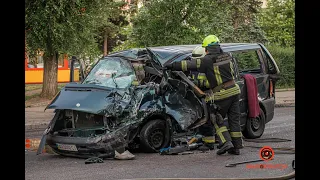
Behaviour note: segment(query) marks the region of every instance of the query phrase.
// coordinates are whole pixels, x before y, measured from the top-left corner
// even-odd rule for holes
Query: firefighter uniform
[[[191,78],[196,85],[203,91],[209,90],[209,83],[206,77],[205,73],[200,73],[198,69],[200,68],[201,61],[200,57],[201,59],[205,54],[205,49],[200,46],[194,49],[192,53],[192,58],[193,56],[196,66],[196,67],[190,69],[194,70],[190,72],[190,74]],[[202,140],[204,142],[205,146],[201,146],[198,150],[203,150],[214,149],[215,137],[215,130],[210,120],[198,128],[200,134],[203,135]],[[185,68],[187,68],[188,71],[188,67]],[[188,66],[188,62],[187,65]]]
[[[218,37],[211,35],[205,38],[202,46],[206,49],[207,53],[204,57],[190,60],[179,61],[166,66],[170,69],[181,71],[195,71],[199,73],[191,72],[192,76],[195,80],[195,84],[202,89],[206,89],[206,102],[210,105],[216,104],[220,108],[219,112],[220,116],[212,117],[211,120],[215,119],[213,124],[218,138],[220,150],[216,151],[218,155],[223,154],[227,151],[232,154],[240,154],[239,149],[243,147],[242,142],[242,137],[240,125],[240,105],[239,107],[240,90],[239,86],[235,83],[232,60],[231,56],[227,53],[223,53],[220,47]],[[223,122],[223,121],[227,114],[230,133]],[[212,107],[209,106],[211,112]]]

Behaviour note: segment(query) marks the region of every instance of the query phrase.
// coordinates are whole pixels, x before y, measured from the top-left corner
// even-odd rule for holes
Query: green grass
[[[280,84],[279,86],[277,83],[275,88],[278,89],[282,89],[295,88],[295,85],[289,85],[285,84],[285,85]]]
[[[25,90],[25,92],[29,92],[35,90],[42,89],[42,84],[37,84],[29,85],[30,84],[26,85]],[[31,95],[26,95],[25,97],[25,101],[27,101],[36,97],[39,97],[41,92],[39,93],[35,93]],[[59,83],[58,86],[58,92],[64,87],[67,83]]]
[[[26,84],[25,87],[25,92],[35,90],[42,89],[42,84]],[[67,84],[68,83],[58,83],[58,88],[59,90]]]
[[[41,89],[42,88],[42,84],[26,84],[25,87],[25,92],[34,90]]]
[[[29,96],[25,96],[25,101],[26,101],[39,96],[41,94],[39,93],[35,94]]]

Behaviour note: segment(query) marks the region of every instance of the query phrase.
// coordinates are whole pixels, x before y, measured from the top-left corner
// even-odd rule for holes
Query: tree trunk
[[[238,27],[238,19],[235,19],[233,23],[233,28],[236,30]]]
[[[234,12],[233,17],[232,15],[233,27],[235,30],[237,29],[239,24],[238,21],[239,21],[238,12]]]
[[[43,84],[42,91],[40,96],[44,98],[46,98],[50,99],[54,96],[56,95],[58,89],[57,88],[57,83],[58,63],[58,53],[54,53],[54,55],[51,55],[45,58],[44,59],[44,63]]]
[[[107,56],[108,52],[108,46],[107,48],[108,43],[107,45],[108,39],[108,34],[109,33],[105,32],[104,39],[104,43],[103,48],[104,46],[104,51],[103,55],[106,56]]]

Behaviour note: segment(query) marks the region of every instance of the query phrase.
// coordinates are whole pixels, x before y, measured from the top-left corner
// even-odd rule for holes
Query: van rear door
[[[268,59],[264,49],[259,45],[255,44],[250,46],[232,50],[229,52],[231,53],[235,63],[235,73],[238,73],[237,78],[237,82],[241,89],[240,107],[241,115],[241,124],[245,124],[247,117],[248,110],[247,97],[247,89],[242,75],[247,74],[251,74],[256,78],[258,91],[258,99],[263,105],[262,109],[266,110],[266,122],[270,121],[273,117],[274,111],[275,98],[274,93],[274,88],[277,77],[276,75],[280,72],[274,60],[270,58]],[[271,67],[272,71],[269,70]]]

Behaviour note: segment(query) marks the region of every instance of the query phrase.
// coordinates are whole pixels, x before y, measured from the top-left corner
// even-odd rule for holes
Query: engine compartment
[[[54,128],[54,134],[61,136],[72,137],[96,137],[96,136],[105,134],[115,129],[117,124],[115,118],[89,113],[73,110],[63,110],[63,111],[60,116],[60,117],[56,122]]]

